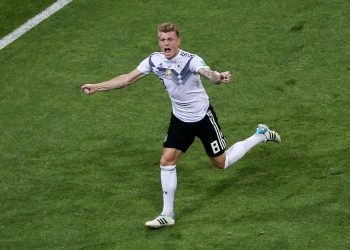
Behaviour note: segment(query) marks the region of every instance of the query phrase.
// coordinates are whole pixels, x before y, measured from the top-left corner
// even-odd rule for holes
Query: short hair
[[[158,32],[162,32],[165,33],[175,31],[175,32],[178,38],[179,36],[180,38],[180,34],[178,29],[174,24],[170,23],[163,23],[158,26]]]

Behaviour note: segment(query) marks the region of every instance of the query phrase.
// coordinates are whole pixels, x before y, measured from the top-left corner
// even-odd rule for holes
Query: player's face
[[[180,42],[180,38],[177,36],[175,31],[170,31],[172,32],[165,32],[167,33],[162,32],[158,32],[159,44],[159,46],[162,52],[167,59],[170,59],[174,57],[178,54],[179,50]]]

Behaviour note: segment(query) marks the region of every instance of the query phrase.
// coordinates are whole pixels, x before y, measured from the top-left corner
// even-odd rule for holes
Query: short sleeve
[[[138,66],[137,69],[138,70],[142,73],[147,75],[148,74],[150,73],[152,69],[151,68],[150,61],[150,57],[145,58]]]
[[[193,72],[198,72],[199,69],[204,68],[211,68],[207,65],[206,64],[202,58],[197,55],[195,55],[191,62],[191,66],[190,64],[191,70]]]

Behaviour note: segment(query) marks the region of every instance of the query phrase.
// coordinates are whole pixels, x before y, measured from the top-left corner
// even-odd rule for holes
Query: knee
[[[211,158],[211,163],[217,168],[223,170],[225,169],[225,163],[226,157],[218,156],[220,157]]]
[[[163,153],[160,160],[160,165],[163,166],[176,165],[177,161],[179,158],[181,154],[181,151],[177,149],[171,148],[164,148],[163,151]]]
[[[167,155],[162,155],[162,156],[160,160],[160,166],[163,166],[176,165],[176,159],[174,157],[170,157]]]
[[[212,160],[212,164],[217,168],[221,170],[224,170],[225,168],[225,164],[214,162]]]

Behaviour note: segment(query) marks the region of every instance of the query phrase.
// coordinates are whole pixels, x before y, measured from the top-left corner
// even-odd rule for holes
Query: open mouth
[[[171,49],[169,48],[164,48],[164,52],[167,53],[167,52],[171,52]]]

